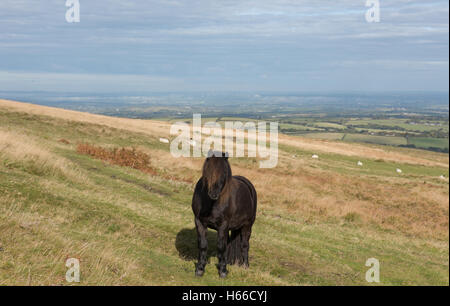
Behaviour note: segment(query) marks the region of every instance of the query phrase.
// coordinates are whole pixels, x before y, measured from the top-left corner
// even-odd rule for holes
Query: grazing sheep
[[[313,155],[312,156],[313,159],[318,159],[319,157],[319,156],[315,154]]]
[[[402,170],[397,168],[396,171],[397,173],[401,174],[402,172]]]
[[[169,140],[165,138],[159,138],[159,141],[163,143],[169,143]]]
[[[360,161],[358,161],[357,164],[359,166],[363,166],[363,163]]]

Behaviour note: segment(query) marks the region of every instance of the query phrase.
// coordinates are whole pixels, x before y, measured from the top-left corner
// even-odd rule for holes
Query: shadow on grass
[[[198,256],[197,237],[197,233],[195,228],[191,229],[184,228],[178,233],[176,237],[175,245],[180,257],[186,260],[196,260]],[[217,235],[215,231],[208,230],[207,238],[208,242],[208,247],[207,256],[208,262],[211,257],[217,256]]]

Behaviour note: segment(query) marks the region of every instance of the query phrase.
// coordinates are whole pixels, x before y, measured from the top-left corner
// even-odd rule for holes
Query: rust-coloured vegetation
[[[67,140],[63,138],[58,141],[61,143],[65,144],[69,144],[71,143]]]
[[[110,163],[116,165],[133,168],[150,174],[156,174],[155,170],[151,167],[149,155],[134,148],[129,149],[124,147],[118,148],[109,149],[85,143],[81,143],[77,145],[77,153],[82,154],[89,155],[93,157]]]

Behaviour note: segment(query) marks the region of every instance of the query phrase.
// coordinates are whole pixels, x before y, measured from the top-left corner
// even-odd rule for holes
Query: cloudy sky
[[[81,23],[67,23],[65,17],[66,11],[65,0],[0,0],[0,91],[35,90],[70,92],[197,91],[380,91],[412,90],[448,91],[449,73],[449,0],[380,0],[382,20],[378,23],[366,23],[365,14],[367,9],[365,0],[129,0],[79,0],[81,9]]]

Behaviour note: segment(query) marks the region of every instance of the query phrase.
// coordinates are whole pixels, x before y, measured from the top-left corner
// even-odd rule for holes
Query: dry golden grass
[[[25,112],[30,114],[50,116],[51,117],[72,121],[90,123],[135,132],[143,133],[147,134],[169,136],[169,124],[166,122],[161,122],[146,120],[119,118],[111,117],[80,112],[49,107],[36,105],[32,104],[0,99],[0,107],[12,111]]]
[[[282,210],[287,210],[309,222],[319,222],[333,218],[339,222],[344,222],[348,220],[348,216],[355,216],[358,222],[369,226],[376,225],[385,229],[400,231],[405,234],[423,237],[433,237],[439,239],[448,239],[449,202],[447,190],[441,186],[416,182],[406,184],[402,181],[367,177],[356,177],[343,174],[327,172],[307,165],[301,160],[297,163],[293,163],[286,154],[281,154],[277,168],[271,169],[262,169],[242,165],[231,158],[233,174],[246,176],[253,182],[258,192],[258,199],[261,207],[276,207]],[[165,152],[159,151],[152,151],[152,158],[158,166],[168,172],[177,173],[180,179],[195,182],[201,175],[200,170],[203,162],[203,158],[175,158]]]
[[[20,163],[21,166],[28,168],[29,171],[40,172],[47,172],[51,175],[61,175],[80,181],[85,180],[84,175],[69,161],[53,153],[41,142],[39,142],[31,137],[21,134],[9,131],[0,130],[0,154],[2,162],[8,162],[9,159],[12,163]]]

